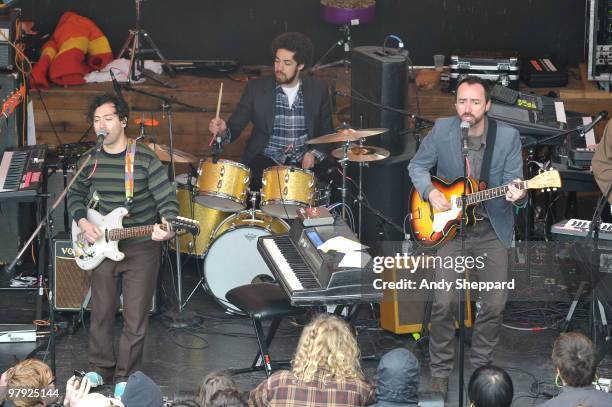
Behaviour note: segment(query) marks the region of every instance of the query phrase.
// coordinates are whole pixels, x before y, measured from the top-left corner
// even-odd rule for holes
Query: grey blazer
[[[463,169],[461,149],[460,118],[456,117],[437,119],[434,126],[407,167],[413,184],[421,196],[425,199],[433,188],[430,171],[433,167],[437,166],[436,176],[450,180],[463,176]],[[497,121],[497,133],[491,165],[488,188],[491,188],[506,184],[517,178],[523,178],[523,168],[521,152],[521,140],[517,129]],[[499,238],[506,247],[511,247],[514,224],[513,205],[505,200],[505,196],[484,202],[485,207],[493,228]]]

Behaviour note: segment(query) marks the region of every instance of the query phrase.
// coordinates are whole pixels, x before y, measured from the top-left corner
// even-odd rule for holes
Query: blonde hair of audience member
[[[365,380],[360,365],[360,350],[357,342],[348,324],[337,317],[326,314],[321,314],[305,326],[300,338],[292,364],[292,373],[299,379],[307,382],[312,381],[317,373],[325,379],[358,379]]]
[[[27,359],[20,362],[16,365],[8,369],[6,373],[7,385],[7,389],[15,388],[16,389],[54,389],[54,377],[51,370],[47,364],[37,359]],[[32,394],[22,395],[18,394],[15,396],[11,397],[9,392],[7,392],[7,399],[12,401],[18,407],[31,407],[39,405],[44,405],[55,400],[55,398],[32,397]]]
[[[215,371],[205,376],[200,386],[197,400],[200,406],[204,407],[209,405],[212,397],[218,390],[233,389],[237,389],[236,384],[230,375],[226,372]]]

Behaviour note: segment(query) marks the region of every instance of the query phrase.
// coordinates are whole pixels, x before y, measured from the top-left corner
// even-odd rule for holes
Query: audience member
[[[51,370],[48,365],[37,359],[27,359],[20,362],[13,367],[9,368],[3,375],[6,388],[6,399],[18,407],[23,407],[44,406],[57,400],[57,395],[55,387],[55,379]],[[26,391],[14,391],[18,389]],[[32,392],[27,390],[32,388]]]
[[[159,386],[151,379],[141,371],[136,371],[130,375],[126,384],[121,400],[126,407],[161,407],[163,402],[163,397]]]
[[[420,367],[418,359],[408,349],[402,348],[397,348],[386,353],[381,359],[378,366],[377,374],[376,398],[377,402],[376,407],[414,406],[418,406],[418,392],[420,376]]]
[[[558,384],[563,386],[560,394],[540,406],[547,407],[572,407],[582,404],[592,407],[607,407],[612,406],[612,394],[597,390],[593,385],[596,368],[596,354],[595,349],[590,339],[578,332],[562,333],[555,341],[552,353],[552,360],[556,370]]]
[[[208,407],[243,407],[247,406],[246,400],[240,391],[236,389],[230,388],[218,390],[213,393],[207,406]]]
[[[339,318],[328,314],[321,314],[305,327],[300,337],[290,371],[278,371],[250,392],[249,406],[311,406],[332,405],[336,407],[355,406],[363,406],[374,402],[374,389],[364,378],[360,365],[360,350],[348,324]]]
[[[513,398],[513,384],[511,379],[506,371],[498,367],[491,365],[486,365],[476,369],[469,380],[468,391],[468,396],[471,402],[470,407],[507,407],[511,406]]]
[[[236,383],[228,373],[216,371],[211,373],[204,377],[203,381],[199,388],[198,401],[201,407],[206,407],[210,405],[211,398],[218,390],[237,389]]]
[[[98,393],[90,393],[87,394],[74,404],[74,407],[124,407],[124,404],[119,400],[115,398],[111,398],[107,397],[102,394]]]

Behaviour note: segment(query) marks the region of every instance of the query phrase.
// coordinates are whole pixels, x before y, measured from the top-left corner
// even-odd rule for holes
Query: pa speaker
[[[381,136],[373,137],[373,141],[368,140],[368,144],[374,145],[388,149],[392,155],[397,155],[404,151],[405,144],[404,139],[399,133],[405,128],[405,115],[385,109],[382,106],[404,110],[406,103],[406,56],[399,54],[389,54],[380,47],[372,46],[354,47],[351,56],[351,93],[354,97],[351,101],[351,124],[353,128],[375,128],[382,127],[390,130]]]

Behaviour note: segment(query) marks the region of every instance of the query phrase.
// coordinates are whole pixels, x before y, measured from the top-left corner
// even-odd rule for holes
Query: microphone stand
[[[16,265],[35,238],[40,235],[40,241],[46,238],[50,245],[49,235],[48,231],[50,223],[51,215],[55,209],[59,206],[67,193],[78,178],[79,175],[91,159],[99,150],[102,146],[104,138],[99,136],[97,145],[85,153],[86,157],[81,164],[68,184],[56,198],[50,209],[46,206],[46,194],[42,194],[45,204],[45,214],[43,219],[41,219],[36,228],[6,270],[11,273]],[[53,303],[53,298],[54,294],[53,289],[53,282],[49,280],[48,292],[50,331],[48,351],[51,355],[50,368],[55,376],[56,361],[55,340],[55,311]],[[44,267],[45,258],[44,249],[39,254],[39,271],[38,278],[39,296],[43,294],[43,276],[41,267]],[[37,315],[37,319],[42,317]]]
[[[463,407],[464,389],[464,376],[465,342],[465,302],[464,298],[465,292],[462,284],[458,290],[459,318],[459,380],[459,393],[458,397],[459,403],[459,407]],[[464,184],[461,199],[461,213],[460,228],[461,250],[461,254],[465,259],[466,243],[466,238],[465,233],[467,218],[467,191],[470,184],[467,175],[468,145],[467,139],[469,130],[466,130],[465,136],[462,132],[462,147],[463,169]]]

